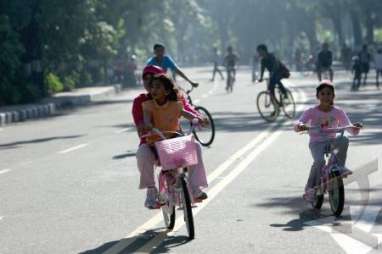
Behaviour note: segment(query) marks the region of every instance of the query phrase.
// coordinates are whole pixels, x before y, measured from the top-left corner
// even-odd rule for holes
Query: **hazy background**
[[[138,64],[142,64],[151,54],[153,44],[159,42],[165,45],[169,54],[182,66],[206,64],[210,62],[213,46],[217,47],[223,55],[227,45],[232,45],[240,56],[240,64],[249,64],[258,43],[267,43],[271,50],[287,62],[291,60],[296,49],[302,50],[304,55],[315,53],[323,41],[329,42],[334,54],[339,57],[341,47],[345,43],[354,50],[358,50],[363,43],[368,43],[373,51],[382,40],[382,11],[382,0],[180,0],[0,0],[0,105],[30,102],[53,93],[78,87],[108,82],[108,75],[116,61],[129,61],[132,55],[136,55]]]

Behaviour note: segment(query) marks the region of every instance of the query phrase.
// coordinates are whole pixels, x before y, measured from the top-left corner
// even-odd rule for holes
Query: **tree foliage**
[[[0,0],[0,105],[32,101],[55,91],[83,85],[104,82],[109,68],[117,58],[125,59],[132,54],[136,54],[141,63],[151,54],[153,44],[159,42],[166,45],[169,53],[181,64],[204,63],[208,61],[213,47],[218,47],[223,53],[228,45],[233,45],[240,55],[243,62],[249,60],[258,43],[267,43],[272,49],[285,56],[290,55],[295,47],[304,47],[308,50],[315,50],[323,40],[327,40],[337,46],[347,43],[357,47],[364,43],[373,43],[380,37],[382,1],[377,0],[209,0],[80,0]],[[56,81],[62,82],[63,86],[58,86]],[[56,84],[52,89],[51,84]]]

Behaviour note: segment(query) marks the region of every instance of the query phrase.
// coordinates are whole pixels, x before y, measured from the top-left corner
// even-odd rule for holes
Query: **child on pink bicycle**
[[[179,100],[177,91],[171,79],[164,74],[157,74],[153,79],[149,89],[152,99],[146,101],[142,104],[144,120],[144,131],[149,131],[153,128],[159,129],[167,138],[171,138],[176,135],[167,132],[180,132],[181,130],[179,121],[182,116],[190,120],[197,119],[203,125],[204,121],[196,115],[184,109],[183,103]],[[151,136],[146,141],[145,147],[140,146],[140,152],[137,156],[138,165],[141,175],[141,179],[140,188],[147,188],[147,197],[144,205],[149,208],[159,208],[158,201],[158,192],[155,183],[153,171],[156,158],[155,154],[151,146],[154,142],[160,140],[160,137]],[[201,190],[208,185],[202,158],[201,148],[199,144],[197,147],[198,160],[198,164],[190,167],[189,176],[189,181],[194,200],[199,201],[207,198],[207,194]]]
[[[333,84],[328,80],[323,80],[316,89],[316,96],[319,101],[319,105],[310,108],[304,111],[302,115],[294,127],[296,132],[304,131],[315,128],[323,129],[353,126],[345,129],[353,135],[358,135],[359,131],[363,126],[359,123],[352,124],[347,115],[341,108],[334,106],[335,90]],[[329,133],[323,136],[318,129],[318,131],[309,131],[310,138],[309,147],[314,161],[312,166],[303,197],[306,201],[312,201],[314,197],[315,188],[320,185],[321,169],[325,164],[325,157],[324,159],[325,148],[329,142],[338,151],[336,155],[338,164],[341,168],[341,175],[345,176],[353,173],[345,167],[347,152],[349,141],[346,136],[336,137],[336,133]]]

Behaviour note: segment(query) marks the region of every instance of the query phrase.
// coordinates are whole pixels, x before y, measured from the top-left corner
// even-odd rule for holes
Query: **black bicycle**
[[[200,115],[203,118],[208,120],[208,125],[204,126],[202,127],[204,128],[196,128],[193,130],[193,134],[200,144],[204,146],[209,146],[213,143],[215,136],[215,128],[214,121],[211,115],[207,109],[201,106],[195,106],[192,101],[190,94],[193,91],[194,87],[190,88],[192,89],[186,91],[187,97],[187,99],[189,102]]]
[[[269,89],[269,80],[267,80],[267,90],[260,92],[257,97],[256,102],[259,113],[262,118],[268,122],[274,122],[279,115],[281,110],[283,111],[285,116],[290,119],[294,118],[296,113],[296,105],[292,93],[289,89],[285,89],[287,90],[286,96],[282,93],[280,89],[276,87],[275,90],[275,95],[273,98]]]

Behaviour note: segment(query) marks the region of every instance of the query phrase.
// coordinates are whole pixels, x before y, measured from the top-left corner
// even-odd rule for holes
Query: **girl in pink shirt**
[[[304,111],[302,115],[294,127],[295,131],[298,132],[308,130],[313,127],[318,127],[322,129],[352,126],[346,129],[353,135],[358,135],[360,129],[362,125],[358,123],[352,124],[344,111],[338,107],[333,105],[335,96],[334,87],[329,80],[324,80],[316,89],[316,96],[319,101],[319,105],[310,108]],[[336,138],[336,133],[330,133],[323,135],[319,130],[315,131],[313,129],[309,132],[310,138],[309,147],[314,161],[310,173],[305,189],[305,194],[302,196],[308,201],[312,201],[315,189],[320,183],[320,170],[325,164],[325,160],[324,156],[325,148],[329,141],[338,151],[337,156],[338,164],[343,170],[342,175],[348,175],[352,173],[351,171],[345,168],[346,157],[349,141],[347,137],[343,136]]]

